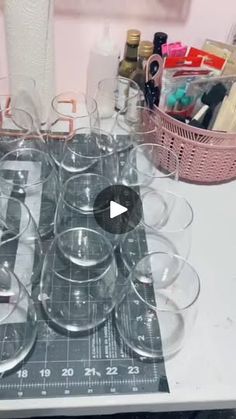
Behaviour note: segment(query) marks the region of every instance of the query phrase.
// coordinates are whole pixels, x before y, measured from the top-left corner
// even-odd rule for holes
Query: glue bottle
[[[120,56],[118,47],[111,37],[110,32],[110,27],[108,23],[104,27],[103,37],[94,45],[90,52],[89,62],[88,66],[87,75],[87,95],[94,97],[96,96],[97,89],[99,81],[103,79],[116,77],[118,73],[119,61],[119,56]]]

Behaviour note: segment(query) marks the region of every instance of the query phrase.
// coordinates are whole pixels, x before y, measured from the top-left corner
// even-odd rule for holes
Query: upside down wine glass
[[[41,278],[41,299],[44,311],[55,327],[65,332],[70,332],[75,333],[89,330],[104,322],[120,298],[120,293],[123,289],[123,285],[120,280],[114,255],[111,243],[100,233],[91,229],[79,227],[67,230],[57,235],[51,245],[45,258]]]
[[[4,266],[0,264],[0,345],[1,349],[0,354],[0,375],[10,370],[11,370],[24,360],[30,352],[36,339],[37,333],[37,327],[36,314],[33,302],[25,288],[14,273]]]
[[[99,127],[99,116],[96,101],[92,98],[80,92],[68,91],[70,92],[64,92],[59,94],[53,98],[51,105],[50,115],[48,124],[47,137],[48,146],[50,154],[57,166],[59,166],[64,155],[63,151],[64,149],[64,143],[67,138],[71,136],[73,131],[82,127],[87,126],[92,128],[95,127]]]

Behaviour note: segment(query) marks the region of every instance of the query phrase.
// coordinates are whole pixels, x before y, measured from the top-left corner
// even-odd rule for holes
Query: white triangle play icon
[[[111,219],[116,217],[128,211],[129,210],[125,207],[113,201],[110,201],[110,217]]]

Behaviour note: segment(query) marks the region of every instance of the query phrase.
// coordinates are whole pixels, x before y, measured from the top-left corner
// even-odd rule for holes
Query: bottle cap
[[[131,29],[127,31],[127,43],[131,45],[139,45],[141,33],[139,30],[133,29]]]
[[[149,41],[141,41],[139,45],[139,56],[146,57],[144,58],[149,58],[153,53],[153,43]]]
[[[167,42],[168,35],[166,33],[162,32],[157,32],[154,34],[154,38],[153,42],[154,44],[159,43],[163,44]]]

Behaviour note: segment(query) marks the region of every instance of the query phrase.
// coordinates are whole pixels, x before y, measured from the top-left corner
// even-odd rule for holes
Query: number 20
[[[73,368],[63,368],[62,371],[62,376],[67,377],[72,377],[74,375],[74,371]]]

